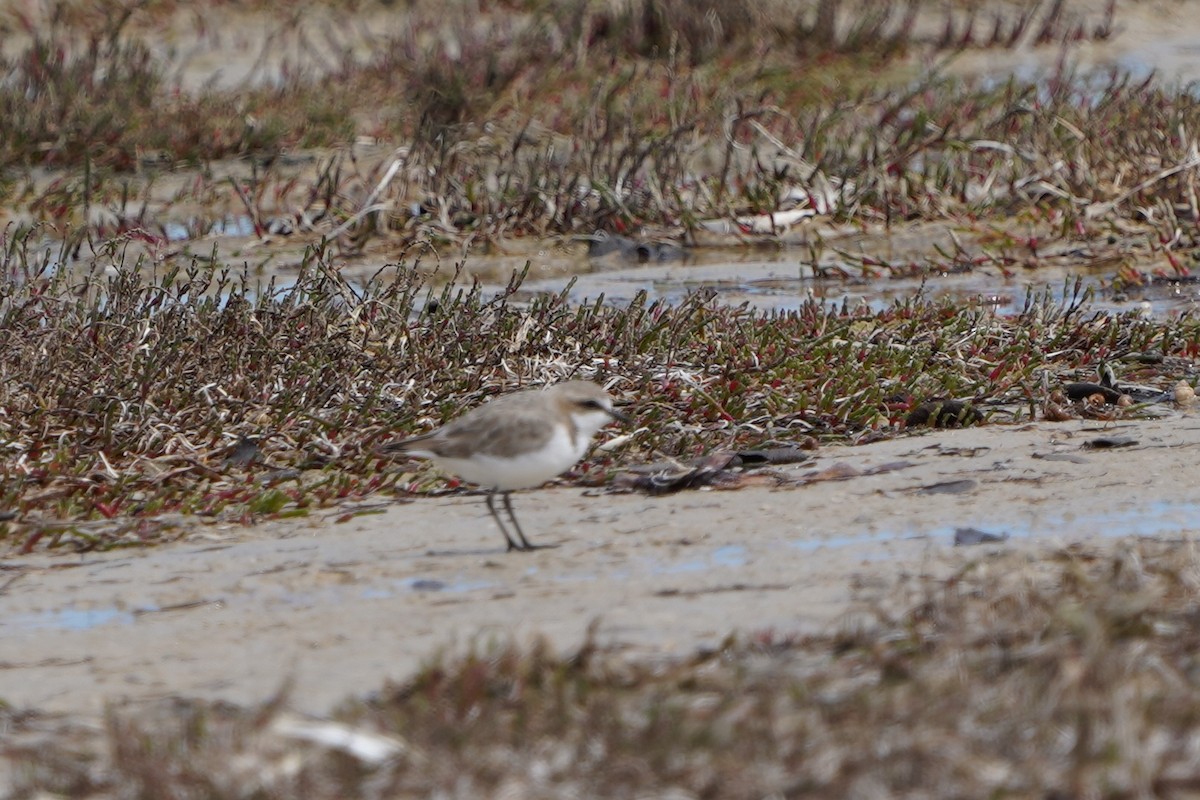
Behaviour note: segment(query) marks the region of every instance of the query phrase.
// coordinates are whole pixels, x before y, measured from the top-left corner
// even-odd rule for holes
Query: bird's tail
[[[374,449],[376,453],[382,455],[401,455],[407,453],[421,443],[425,442],[434,435],[430,433],[394,442],[390,442],[379,446]]]

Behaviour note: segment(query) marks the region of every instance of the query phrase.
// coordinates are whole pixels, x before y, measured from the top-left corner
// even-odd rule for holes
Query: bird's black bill
[[[632,418],[628,415],[614,408],[615,409],[606,409],[607,412],[614,420],[628,424],[633,422]]]

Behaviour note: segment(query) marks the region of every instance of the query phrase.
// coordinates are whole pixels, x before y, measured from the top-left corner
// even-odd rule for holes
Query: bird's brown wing
[[[545,408],[541,403],[530,402],[530,398],[510,395],[473,410],[434,433],[417,439],[423,448],[448,458],[464,458],[476,453],[498,455],[537,448],[546,443],[553,434]]]

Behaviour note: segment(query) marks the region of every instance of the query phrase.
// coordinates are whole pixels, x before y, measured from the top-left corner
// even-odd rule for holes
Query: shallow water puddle
[[[108,626],[123,626],[135,624],[140,618],[167,612],[197,609],[207,606],[225,607],[233,605],[258,606],[264,598],[263,593],[256,591],[224,596],[218,600],[208,600],[166,607],[142,606],[132,609],[109,606],[90,608],[65,608],[40,612],[11,614],[0,620],[0,631],[23,632],[42,630],[82,631]],[[297,608],[329,607],[351,600],[383,600],[410,593],[448,595],[461,594],[499,587],[496,582],[465,578],[446,580],[414,577],[360,586],[330,587],[306,591],[287,591],[271,594],[270,601]]]
[[[1086,254],[1065,252],[1043,258],[1035,268],[1010,267],[1007,274],[995,266],[979,266],[963,272],[940,272],[929,266],[938,246],[948,249],[947,225],[932,223],[903,232],[856,235],[851,243],[839,242],[843,255],[819,257],[822,276],[814,275],[812,252],[796,240],[780,239],[776,249],[741,247],[673,248],[669,258],[645,260],[615,256],[589,258],[585,244],[520,243],[494,255],[469,254],[463,261],[465,283],[477,278],[489,291],[502,292],[515,273],[528,270],[517,300],[566,291],[569,301],[582,304],[603,296],[610,305],[623,306],[643,292],[649,300],[676,304],[695,293],[707,294],[723,305],[746,305],[763,311],[794,312],[810,301],[882,309],[916,297],[989,307],[1002,314],[1019,313],[1030,293],[1045,293],[1069,303],[1076,278],[1091,295],[1089,309],[1114,313],[1134,312],[1159,317],[1200,310],[1200,282],[1190,276],[1115,291],[1109,287],[1114,277],[1113,261]],[[301,261],[305,238],[275,236],[273,245],[260,247],[249,218],[235,215],[218,219],[207,236],[190,240],[186,224],[171,224],[167,233],[170,242],[186,242],[206,261],[215,247],[228,256],[253,252],[255,267],[248,267],[248,300],[269,289],[274,296],[283,298],[296,283],[295,267]],[[388,280],[394,271],[409,267],[372,258],[339,263],[339,273],[357,289],[373,279]],[[851,260],[859,258],[932,269],[926,274],[890,278],[886,268],[872,267],[866,272]],[[57,243],[47,239],[39,246],[53,273],[59,266]],[[453,272],[443,266],[429,284],[434,291]],[[1162,266],[1160,262],[1130,265],[1145,275]]]
[[[718,568],[740,567],[747,563],[747,549],[740,545],[723,545],[703,556],[668,562],[663,560],[647,559],[643,563],[648,569],[650,574],[660,576],[705,571]]]
[[[923,541],[935,538],[932,534],[922,533],[909,533],[899,534],[892,532],[886,532],[875,534],[796,539],[786,542],[787,546],[803,552],[814,552],[825,549],[835,549],[866,546],[874,547],[900,541]],[[886,550],[876,550],[872,552],[863,551],[864,560],[871,557],[885,559],[890,556]]]
[[[111,608],[81,609],[68,608],[29,614],[17,614],[8,617],[0,623],[0,629],[28,631],[52,629],[81,631],[106,625],[131,625],[136,619],[135,612]]]
[[[1090,514],[1049,514],[1023,521],[990,522],[983,518],[966,518],[960,523],[923,530],[908,529],[886,530],[874,534],[797,539],[788,542],[788,546],[804,551],[865,546],[871,547],[904,541],[928,541],[937,545],[954,546],[957,531],[971,529],[1011,540],[1065,540],[1078,541],[1096,537],[1115,537],[1122,536],[1151,537],[1171,534],[1194,528],[1195,520],[1200,519],[1200,501],[1151,501],[1141,508],[1100,509]],[[1004,542],[984,542],[995,546]],[[885,550],[877,555],[887,557]]]
[[[977,304],[1007,315],[1020,312],[1029,293],[1047,292],[1069,301],[1067,289],[1078,277],[1092,294],[1091,309],[1113,313],[1134,312],[1162,317],[1200,308],[1200,284],[1183,280],[1130,288],[1118,293],[1104,288],[1112,276],[1089,267],[1049,266],[1005,276],[999,270],[983,268],[960,274],[933,273],[920,277],[889,278],[885,277],[841,278],[814,277],[801,250],[786,250],[745,261],[729,251],[700,252],[680,263],[609,267],[594,265],[590,271],[562,277],[528,280],[523,286],[524,291],[558,293],[571,283],[567,298],[580,304],[603,295],[612,304],[623,305],[644,291],[649,299],[678,303],[695,292],[709,293],[723,305],[745,305],[766,311],[793,312],[812,300],[881,310],[914,297]]]

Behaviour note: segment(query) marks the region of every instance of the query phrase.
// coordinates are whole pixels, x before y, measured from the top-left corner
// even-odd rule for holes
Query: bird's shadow
[[[538,551],[556,549],[560,547],[562,542],[549,544],[537,544],[530,550],[511,550],[504,548],[489,548],[485,549],[479,548],[465,549],[427,550],[423,553],[427,557],[478,556],[498,555],[502,556],[515,555],[528,555]]]

